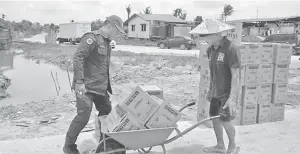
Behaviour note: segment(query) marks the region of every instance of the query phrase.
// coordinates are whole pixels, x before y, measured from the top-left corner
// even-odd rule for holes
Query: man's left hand
[[[229,107],[230,114],[233,115],[236,113],[237,106],[236,105],[236,99],[235,99],[231,97],[226,101],[226,102],[224,106],[223,105],[223,109],[227,109],[225,108]]]

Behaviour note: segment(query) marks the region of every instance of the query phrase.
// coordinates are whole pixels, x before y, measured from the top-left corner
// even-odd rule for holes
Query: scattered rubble
[[[9,96],[10,95],[6,93],[7,87],[8,89],[11,84],[11,80],[2,74],[2,72],[0,69],[0,100]]]

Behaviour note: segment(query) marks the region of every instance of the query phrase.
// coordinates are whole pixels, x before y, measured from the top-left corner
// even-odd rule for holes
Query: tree
[[[196,18],[194,19],[196,26],[202,23],[203,19],[202,20],[202,16],[196,16]]]
[[[144,14],[152,14],[151,7],[149,6],[147,7],[143,10]]]
[[[50,30],[55,30],[55,26],[52,22],[50,25]]]
[[[234,12],[234,8],[229,4],[225,4],[223,11],[221,15],[221,19],[226,22],[228,16],[231,16]]]
[[[179,18],[183,20],[185,20],[187,15],[187,13],[185,11],[184,14],[183,12]]]
[[[180,8],[178,8],[173,11],[173,16],[178,17],[182,14],[182,9]]]
[[[177,17],[183,20],[185,20],[187,15],[188,14],[181,9],[182,8],[178,8],[173,11],[173,16]]]
[[[129,4],[126,8],[127,13],[128,17],[128,19],[129,19],[131,12],[131,6]]]
[[[30,21],[26,20],[22,20],[21,22],[22,30],[25,31],[29,30],[31,28],[32,24]]]

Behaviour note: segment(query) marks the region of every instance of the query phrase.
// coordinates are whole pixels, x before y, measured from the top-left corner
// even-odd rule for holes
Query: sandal
[[[226,152],[225,149],[218,148],[217,146],[213,146],[209,147],[205,147],[203,150],[203,152],[208,153],[225,153]]]

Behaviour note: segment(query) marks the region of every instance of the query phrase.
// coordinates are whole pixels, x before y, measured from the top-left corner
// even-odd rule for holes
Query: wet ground
[[[11,96],[7,98],[0,101],[0,106],[4,106],[12,104],[16,105],[17,104],[23,104],[27,102],[34,101],[40,101],[49,99],[53,97],[57,96],[57,91],[60,96],[71,92],[67,71],[64,71],[58,67],[51,64],[46,64],[41,61],[25,59],[23,55],[18,55],[13,58],[13,68],[5,71],[4,75],[11,79],[12,85],[8,88],[7,92]],[[73,74],[70,72],[70,79],[72,79]]]

